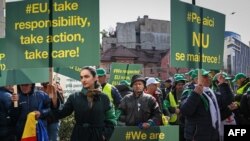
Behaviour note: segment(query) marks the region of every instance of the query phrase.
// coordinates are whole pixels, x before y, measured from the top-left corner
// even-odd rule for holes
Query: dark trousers
[[[5,137],[0,136],[0,140],[3,141],[17,141],[16,137],[13,135],[9,135],[11,136],[3,136]]]
[[[184,134],[184,125],[180,124],[179,127],[179,141],[185,141]]]

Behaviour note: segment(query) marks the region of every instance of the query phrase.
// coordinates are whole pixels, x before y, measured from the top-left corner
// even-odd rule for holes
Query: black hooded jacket
[[[0,137],[2,140],[5,136],[6,137],[10,136],[14,134],[15,127],[18,113],[18,108],[14,108],[11,99],[12,92],[8,91],[6,88],[2,87],[0,87]]]

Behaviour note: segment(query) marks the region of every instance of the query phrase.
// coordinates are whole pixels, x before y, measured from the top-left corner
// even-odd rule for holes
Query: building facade
[[[241,41],[241,36],[238,34],[233,32],[227,31],[225,32],[224,53],[224,68],[229,74],[234,75],[240,72],[247,74],[249,77],[250,75],[250,47],[245,44]]]
[[[163,80],[173,76],[176,73],[184,73],[189,70],[186,68],[177,68],[171,67],[170,60],[170,23],[169,21],[150,19],[147,15],[142,18],[138,17],[137,21],[124,23],[117,23],[116,29],[113,33],[108,36],[103,36],[102,41],[101,62],[101,66],[109,70],[112,62],[126,63],[133,64],[143,64],[144,70],[141,72],[146,76],[158,77]],[[233,32],[225,31],[224,48],[224,58],[223,67],[225,71],[232,75],[241,72],[246,74],[250,76],[250,47],[243,43],[239,34]]]
[[[143,18],[138,17],[137,21],[130,22],[124,23],[117,23],[116,30],[113,34],[108,37],[103,36],[102,39],[102,47],[103,51],[105,51],[110,48],[116,46],[120,46],[120,45],[124,46],[128,48],[135,48],[148,49],[165,50],[170,48],[170,22],[168,21],[163,20],[149,19],[149,17],[145,15]]]
[[[170,22],[162,20],[150,19],[147,15],[142,18],[138,17],[137,21],[124,23],[117,23],[116,31],[108,35],[107,36],[108,32],[103,31],[102,44],[101,63],[101,67],[106,68],[109,73],[111,63],[114,62],[134,64],[143,64],[143,68],[142,72],[144,76],[151,77],[157,77],[163,80],[173,76],[176,73],[182,73],[187,72],[187,69],[176,68],[170,67]]]
[[[137,21],[122,23],[117,23],[116,30],[108,36],[102,36],[102,41],[101,66],[109,70],[112,62],[126,63],[135,64],[143,64],[143,68],[142,72],[144,76],[153,77],[157,77],[162,78],[162,73],[161,62],[164,57],[169,52],[170,44],[170,23],[169,21],[150,19],[147,15],[142,18],[138,17]]]
[[[1,1],[0,2],[0,38],[6,37],[5,36],[5,17],[4,13],[5,7],[5,1],[3,0]]]

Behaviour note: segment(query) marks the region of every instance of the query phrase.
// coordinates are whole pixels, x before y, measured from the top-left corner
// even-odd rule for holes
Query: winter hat
[[[132,87],[135,82],[138,81],[142,81],[146,87],[146,82],[144,77],[142,75],[136,74],[137,75],[133,75],[132,77],[130,86]]]

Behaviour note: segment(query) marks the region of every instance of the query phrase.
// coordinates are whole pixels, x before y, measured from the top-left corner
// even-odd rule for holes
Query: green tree
[[[59,133],[60,141],[70,141],[70,137],[74,126],[75,124],[74,113],[69,116],[61,120],[61,124],[60,126]]]

